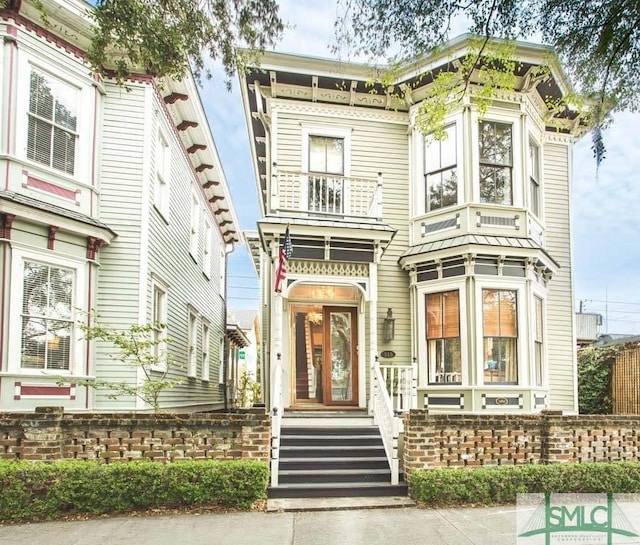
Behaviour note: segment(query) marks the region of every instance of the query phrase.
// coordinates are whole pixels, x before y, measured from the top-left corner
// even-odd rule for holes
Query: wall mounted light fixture
[[[395,335],[395,320],[392,313],[392,308],[388,308],[386,316],[383,321],[383,339],[385,342],[389,342],[393,340]]]

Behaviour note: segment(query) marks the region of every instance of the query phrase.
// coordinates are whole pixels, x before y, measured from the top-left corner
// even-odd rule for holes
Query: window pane
[[[28,129],[27,157],[38,162],[49,165],[51,160],[52,126],[43,121],[29,116]]]
[[[55,123],[60,126],[68,129],[72,131],[76,131],[77,111],[77,94],[76,90],[61,84],[56,84],[56,91],[55,118]]]
[[[500,337],[517,337],[516,311],[516,292],[509,290],[500,290]]]
[[[426,296],[427,328],[427,338],[442,338],[442,295],[440,292],[435,294],[430,294]]]
[[[481,202],[500,204],[512,204],[511,173],[511,168],[505,167],[497,167],[482,165],[480,167],[480,194]]]
[[[75,136],[58,128],[54,128],[53,154],[52,165],[53,167],[71,174],[74,172],[75,150]]]
[[[332,138],[327,138],[327,164],[326,171],[331,173],[340,174],[344,173],[343,163],[344,153],[344,142],[342,139]]]
[[[44,75],[32,70],[30,78],[30,104],[29,111],[48,120],[53,120],[54,99],[51,82],[46,79]]]
[[[326,172],[326,165],[325,156],[326,146],[323,138],[316,136],[309,136],[309,171],[314,172]]]
[[[512,148],[511,125],[507,124],[493,122],[479,121],[480,151],[480,162],[498,165],[512,166],[511,152]]]
[[[500,332],[499,323],[499,290],[483,290],[483,335],[486,337],[499,336]]]
[[[443,298],[443,307],[444,311],[443,316],[443,337],[459,337],[459,295],[458,291],[450,291],[442,294]]]
[[[440,167],[445,167],[457,164],[456,151],[456,134],[455,125],[451,125],[444,130],[447,134],[447,138],[440,141],[441,151],[441,162]]]

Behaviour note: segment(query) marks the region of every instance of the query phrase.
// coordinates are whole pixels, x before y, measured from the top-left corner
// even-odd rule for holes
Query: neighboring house
[[[113,347],[84,340],[78,323],[91,323],[87,313],[95,309],[100,323],[120,329],[161,321],[169,326],[155,331],[159,364],[151,374],[162,372],[167,356],[181,367],[170,367],[169,377],[183,377],[182,384],[161,394],[161,408],[179,410],[223,408],[224,392],[220,378],[225,329],[226,255],[240,239],[234,208],[194,79],[159,81],[142,71],[126,80],[124,86],[92,76],[83,54],[89,43],[91,24],[86,12],[91,6],[78,0],[24,0],[0,11],[0,82],[0,271],[0,411],[27,411],[42,405],[64,406],[66,410],[145,410],[145,404],[132,397],[108,398],[109,391],[97,391],[75,384],[78,379],[94,378],[138,384],[144,379],[142,372],[112,359]],[[40,6],[48,13],[48,25],[41,23]]]
[[[250,310],[234,310],[227,313],[227,336],[229,340],[227,381],[231,393],[230,397],[236,404],[245,399],[245,404],[252,401],[250,383],[259,380],[257,369],[259,324],[256,311]],[[243,396],[242,387],[245,391]]]
[[[578,348],[580,348],[592,345],[597,341],[600,335],[600,329],[603,322],[602,315],[597,313],[587,313],[579,312],[575,314],[576,336],[576,343]]]
[[[392,82],[372,85],[372,66],[276,53],[265,53],[260,67],[242,77],[243,98],[262,210],[253,256],[261,273],[263,345],[267,398],[272,408],[339,410],[358,408],[377,414],[375,396],[382,385],[410,387],[411,405],[442,412],[533,412],[549,409],[577,412],[569,206],[572,144],[581,129],[579,117],[568,111],[556,116],[546,105],[570,92],[561,68],[554,60],[546,77],[537,68],[555,58],[547,47],[518,42],[516,90],[501,91],[484,114],[473,97],[481,82],[474,80],[466,97],[446,120],[446,140],[421,135],[415,125],[416,111],[428,92],[433,73],[453,69],[469,48],[469,36],[463,36],[428,56],[394,70]],[[287,230],[293,247],[280,293],[274,291],[279,255]]]

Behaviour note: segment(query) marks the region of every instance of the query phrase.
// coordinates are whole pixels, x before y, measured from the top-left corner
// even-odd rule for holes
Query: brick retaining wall
[[[441,467],[468,467],[569,462],[586,462],[636,460],[640,449],[640,416],[580,415],[567,416],[553,412],[531,415],[452,415],[430,414],[423,410],[413,410],[405,416],[404,429],[404,473],[409,476],[414,470]]]
[[[180,459],[230,459],[247,458],[268,462],[270,445],[270,418],[262,409],[239,413],[157,414],[63,414],[63,409],[47,407],[28,413],[0,413],[0,458],[34,460],[91,459],[107,462],[146,459],[163,462]]]

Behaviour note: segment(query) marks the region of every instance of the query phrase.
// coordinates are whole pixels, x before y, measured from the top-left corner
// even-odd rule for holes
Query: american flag
[[[276,271],[275,288],[275,293],[281,293],[282,289],[282,285],[286,277],[287,269],[287,261],[291,256],[293,252],[293,247],[290,236],[289,227],[286,227],[284,242],[280,249],[279,254],[278,266]]]

